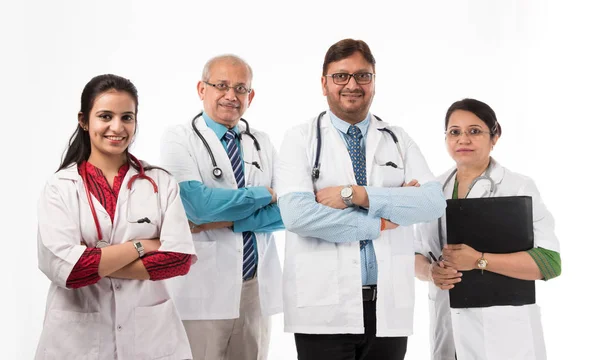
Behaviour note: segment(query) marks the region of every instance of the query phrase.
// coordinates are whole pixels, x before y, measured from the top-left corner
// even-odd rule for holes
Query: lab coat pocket
[[[43,352],[43,359],[51,360],[78,359],[88,360],[99,359],[100,323],[100,313],[96,312],[92,313],[84,313],[60,310],[50,310],[47,315],[43,332],[41,336],[40,347]]]
[[[135,311],[135,351],[136,359],[145,360],[162,358],[173,354],[177,349],[178,340],[176,322],[180,320],[170,299],[162,303],[157,305],[145,307],[137,307]]]
[[[484,342],[485,352],[496,355],[491,359],[546,359],[545,353],[540,319],[539,308],[535,303],[531,305],[517,306],[492,306],[483,310],[483,331],[485,335]]]
[[[122,203],[121,210],[125,214],[126,220],[129,226],[128,230],[129,234],[128,239],[142,239],[155,238],[159,236],[159,231],[161,218],[158,195],[154,193],[146,192],[134,187],[130,192],[128,200]]]
[[[414,306],[414,255],[392,255],[392,276],[394,299],[395,306],[401,308]]]
[[[339,303],[337,251],[325,251],[318,253],[314,252],[298,254],[296,258],[296,273],[297,307],[334,305]]]
[[[390,187],[400,187],[405,182],[404,175],[404,170],[398,167],[389,166],[384,163],[380,164],[376,163],[373,168],[373,174],[371,183],[375,186]]]

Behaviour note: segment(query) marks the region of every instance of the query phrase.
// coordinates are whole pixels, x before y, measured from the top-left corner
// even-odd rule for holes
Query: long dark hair
[[[128,93],[134,101],[135,105],[135,133],[137,129],[138,95],[137,89],[131,81],[123,77],[111,74],[107,74],[93,77],[84,87],[81,97],[81,104],[79,117],[82,124],[78,124],[76,129],[70,138],[69,143],[62,161],[57,171],[67,168],[74,163],[78,165],[87,160],[91,153],[91,146],[89,133],[84,130],[81,125],[88,125],[90,114],[95,101],[98,96],[108,91],[116,91]],[[128,162],[140,173],[140,169],[135,161],[133,161],[127,148],[125,151]],[[156,168],[152,166],[145,166],[143,170],[148,170]]]

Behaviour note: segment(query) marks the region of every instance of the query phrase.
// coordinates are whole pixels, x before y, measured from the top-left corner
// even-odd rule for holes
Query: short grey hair
[[[249,75],[250,84],[248,84],[250,87],[253,77],[253,73],[252,69],[248,63],[240,57],[236,55],[230,54],[224,54],[222,55],[216,56],[207,61],[203,69],[202,78],[203,81],[208,81],[210,77],[210,70],[214,64],[223,61],[227,61],[231,64],[237,65],[241,64],[247,67]]]

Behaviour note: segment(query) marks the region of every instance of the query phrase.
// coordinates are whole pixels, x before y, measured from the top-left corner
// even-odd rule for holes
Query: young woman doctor
[[[196,258],[188,223],[179,195],[178,183],[166,171],[142,163],[127,151],[136,133],[138,103],[137,90],[129,80],[113,75],[101,75],[90,80],[83,90],[77,128],[71,139],[63,161],[58,170],[48,181],[38,204],[38,253],[39,267],[52,282],[48,294],[44,324],[35,359],[191,359],[191,353],[185,331],[162,279],[186,274]]]
[[[438,230],[438,222],[419,225],[418,230],[422,244],[422,254],[427,254],[430,250],[437,258],[442,250],[443,262],[430,262],[427,257],[419,254],[415,259],[415,273],[420,279],[430,281],[430,328],[431,360],[504,360],[535,360],[546,359],[539,307],[535,304],[519,306],[495,306],[480,308],[450,309],[448,291],[461,280],[462,271],[485,269],[505,276],[526,280],[548,280],[561,274],[561,265],[558,240],[554,233],[554,219],[546,208],[532,179],[509,170],[497,163],[489,154],[501,136],[501,128],[491,107],[480,101],[472,99],[463,99],[452,104],[448,110],[445,118],[447,150],[457,166],[440,176],[438,180],[445,185],[443,191],[447,199],[516,196],[531,196],[533,205],[534,246],[531,250],[506,254],[485,254],[465,244],[446,245],[440,250],[440,243],[445,244],[445,217],[441,222],[441,231]]]

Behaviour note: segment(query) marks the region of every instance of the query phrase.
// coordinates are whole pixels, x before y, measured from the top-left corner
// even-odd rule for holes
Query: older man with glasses
[[[418,147],[400,127],[389,125],[369,112],[375,89],[375,60],[367,44],[361,40],[345,39],[331,46],[325,56],[321,84],[330,110],[288,131],[283,141],[276,173],[276,181],[282,217],[287,229],[284,274],[284,302],[285,330],[294,333],[299,360],[400,360],[405,356],[408,335],[412,333],[414,294],[414,269],[413,224],[436,219],[442,215],[445,205],[440,184],[435,181]]]
[[[192,349],[194,359],[217,360],[261,360],[267,357],[270,332],[269,316],[282,311],[281,290],[281,269],[272,232],[283,229],[276,194],[272,188],[275,154],[268,136],[264,133],[250,128],[242,116],[254,98],[255,92],[251,87],[252,70],[246,62],[234,55],[222,55],[209,60],[204,68],[202,78],[197,87],[199,96],[203,100],[204,110],[190,121],[168,129],[162,140],[161,156],[164,167],[173,173],[179,182],[182,200],[189,220],[198,259],[187,276],[174,279],[170,284],[174,300],[182,318]]]

